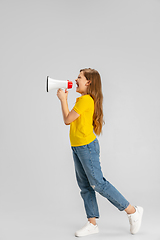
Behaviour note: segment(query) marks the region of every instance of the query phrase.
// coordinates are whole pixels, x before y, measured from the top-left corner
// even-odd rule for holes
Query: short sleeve
[[[82,96],[84,97],[80,97],[73,108],[74,112],[75,111],[80,115],[90,107],[91,101],[93,99],[89,99],[92,97],[88,96],[90,97],[84,96],[86,97]]]

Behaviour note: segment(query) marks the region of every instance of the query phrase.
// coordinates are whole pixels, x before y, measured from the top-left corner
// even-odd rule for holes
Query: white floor
[[[77,229],[81,228],[85,221],[84,213],[80,212],[77,220],[75,211],[66,215],[66,212],[60,212],[58,216],[56,212],[50,211],[47,209],[45,213],[44,209],[41,211],[29,211],[31,210],[25,211],[2,212],[0,218],[0,240],[48,240],[52,239],[57,240],[63,240],[61,239],[69,240],[76,239],[74,233]],[[129,232],[129,224],[128,219],[125,213],[120,213],[114,208],[112,212],[110,208],[107,217],[105,213],[97,222],[99,226],[100,232],[97,234],[85,237],[82,238],[86,239],[91,240],[97,239],[108,240],[112,239],[121,240],[128,240],[132,239],[137,240],[160,240],[160,230],[159,232],[160,224],[159,217],[156,211],[149,212],[145,209],[142,224],[140,232],[136,235],[131,235]]]

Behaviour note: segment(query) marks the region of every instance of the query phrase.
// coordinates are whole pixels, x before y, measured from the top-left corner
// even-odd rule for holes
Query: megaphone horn
[[[48,92],[52,89],[57,89],[62,88],[67,89],[71,89],[73,85],[72,81],[66,80],[67,81],[61,80],[57,80],[53,79],[48,76],[47,77],[47,87],[46,85],[47,89],[47,93]]]

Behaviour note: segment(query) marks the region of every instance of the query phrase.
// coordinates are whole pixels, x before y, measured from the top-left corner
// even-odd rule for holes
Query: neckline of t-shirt
[[[77,98],[77,99],[87,96],[92,97],[88,94],[84,94],[86,95],[83,95]]]

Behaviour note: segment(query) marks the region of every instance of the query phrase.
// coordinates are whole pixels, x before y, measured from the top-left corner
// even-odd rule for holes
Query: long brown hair
[[[88,68],[84,68],[86,69],[81,69],[80,72],[83,72],[84,75],[87,80],[90,80],[90,84],[88,87],[87,95],[88,94],[93,98],[94,102],[94,106],[93,123],[94,131],[96,135],[100,135],[100,134],[102,131],[102,127],[104,123],[103,116],[103,100],[102,87],[100,74],[94,69]]]

